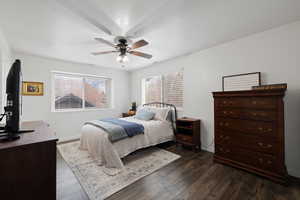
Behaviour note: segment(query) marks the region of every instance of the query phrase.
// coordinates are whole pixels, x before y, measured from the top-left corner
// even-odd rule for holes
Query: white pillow
[[[154,119],[157,119],[162,121],[166,120],[169,112],[170,108],[156,108],[155,116]]]
[[[147,111],[155,113],[154,119],[156,120],[160,120],[163,121],[167,119],[168,114],[170,110],[170,108],[163,108],[150,106],[146,106],[142,108],[147,110]]]
[[[148,107],[144,106],[141,105],[137,107],[137,111],[139,111],[139,110],[147,108]]]

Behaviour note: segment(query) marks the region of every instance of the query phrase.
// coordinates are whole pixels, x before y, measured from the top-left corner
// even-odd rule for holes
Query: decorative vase
[[[136,111],[136,102],[132,102],[132,106],[131,110],[134,111]]]

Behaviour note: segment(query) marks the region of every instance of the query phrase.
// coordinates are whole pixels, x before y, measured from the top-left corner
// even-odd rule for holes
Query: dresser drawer
[[[268,122],[256,121],[244,120],[234,119],[216,118],[216,131],[220,130],[224,130],[238,132],[255,136],[262,137],[271,137],[275,138],[277,137],[275,129],[276,129],[275,124],[276,123]]]
[[[277,101],[276,98],[258,97],[227,97],[225,98],[216,98],[215,101],[217,107],[222,107],[241,108],[245,108],[264,109],[276,109],[277,105]]]
[[[176,134],[176,138],[177,142],[180,142],[192,144],[193,142],[193,136],[191,135],[180,134]]]
[[[215,141],[216,144],[227,145],[232,146],[236,146],[240,148],[246,149],[257,152],[266,153],[272,155],[276,155],[278,154],[279,144],[277,141],[271,139],[267,139],[262,137],[257,137],[238,133],[222,131],[218,131],[220,132],[216,132]]]
[[[265,154],[257,152],[255,152],[243,149],[235,146],[223,145],[216,145],[215,149],[216,155],[230,160],[236,161],[243,164],[249,165],[256,168],[269,171],[275,172],[279,172],[281,168],[279,165],[278,161],[279,159],[275,156]]]
[[[267,121],[273,121],[277,119],[277,113],[276,111],[268,110],[245,110],[230,108],[219,108],[217,109],[216,110],[216,116],[221,117],[237,118],[246,119],[258,120]]]

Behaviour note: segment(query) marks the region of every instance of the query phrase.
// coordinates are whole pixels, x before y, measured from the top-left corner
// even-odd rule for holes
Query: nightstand
[[[176,122],[176,126],[177,130],[176,135],[176,142],[183,145],[190,146],[194,148],[194,150],[199,150],[201,149],[200,132],[200,121],[199,119],[187,118],[178,118]]]
[[[134,113],[122,113],[122,116],[123,118],[126,117],[134,116],[136,114]]]

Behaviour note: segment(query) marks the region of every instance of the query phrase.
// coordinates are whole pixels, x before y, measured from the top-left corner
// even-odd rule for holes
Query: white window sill
[[[74,112],[83,112],[98,111],[110,111],[115,109],[113,108],[92,108],[90,109],[63,109],[55,110],[51,110],[51,112],[55,113],[59,113]]]

